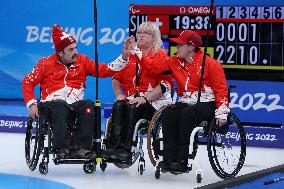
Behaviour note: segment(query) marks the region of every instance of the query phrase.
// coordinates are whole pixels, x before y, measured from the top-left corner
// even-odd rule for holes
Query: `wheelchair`
[[[215,119],[212,119],[210,122],[206,121],[199,122],[192,132],[190,137],[189,154],[189,167],[187,172],[192,170],[193,164],[196,168],[196,177],[197,183],[201,183],[203,176],[202,170],[198,162],[194,160],[199,145],[206,145],[210,164],[217,176],[223,179],[231,178],[237,175],[241,169],[244,163],[246,154],[246,135],[243,126],[240,121],[234,113],[229,113],[226,128],[221,130],[215,123]],[[162,172],[166,172],[160,168],[159,164],[163,159],[163,137],[162,130],[161,115],[164,109],[161,109],[155,113],[150,122],[148,130],[147,147],[149,158],[155,169],[155,178],[159,179]],[[233,141],[229,139],[231,135],[237,136],[237,140]],[[180,172],[169,171],[174,174],[180,174]]]
[[[96,168],[97,163],[100,163],[100,167],[103,172],[106,167],[106,163],[102,161],[100,157],[93,157],[89,159],[79,158],[74,158],[68,157],[64,159],[58,157],[52,145],[52,138],[53,136],[52,125],[49,121],[49,119],[44,116],[41,112],[41,107],[39,103],[39,115],[34,118],[34,119],[30,117],[27,124],[25,140],[25,153],[26,163],[30,170],[33,171],[37,168],[38,162],[41,161],[39,164],[39,172],[45,176],[48,172],[49,155],[53,155],[53,161],[55,165],[64,164],[83,164],[83,169],[86,174],[90,174],[94,172]],[[74,116],[70,116],[70,119],[68,123],[68,134],[72,141],[76,128],[76,120]],[[94,146],[96,141],[93,135],[92,146],[92,151],[95,151]],[[41,155],[42,157],[40,161]]]
[[[134,132],[132,139],[131,155],[132,153],[131,161],[125,161],[109,159],[105,159],[103,160],[109,163],[113,163],[116,167],[123,169],[128,168],[134,164],[137,160],[139,158],[138,168],[138,172],[139,172],[141,176],[145,170],[145,162],[143,149],[143,137],[147,134],[148,126],[149,121],[145,119],[141,119],[136,122]],[[111,130],[112,120],[112,116],[111,116],[106,120],[106,125],[104,137],[102,145],[102,150],[107,150],[109,145],[108,146]]]

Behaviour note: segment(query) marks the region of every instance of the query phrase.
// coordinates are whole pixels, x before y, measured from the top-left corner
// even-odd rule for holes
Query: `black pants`
[[[178,161],[182,160],[187,162],[189,153],[189,149],[190,137],[192,131],[193,131],[195,124],[195,118],[198,123],[204,120],[210,121],[214,117],[215,107],[215,102],[209,102],[207,103],[199,103],[199,106],[193,105],[189,105],[182,103],[177,103],[174,105],[168,107],[162,112],[161,119],[163,127],[162,131],[163,131],[164,156],[164,160],[169,162]]]
[[[62,100],[53,100],[55,101],[46,102],[42,104],[40,108],[40,112],[44,114],[50,121],[52,126],[53,134],[52,143],[54,149],[60,149],[68,147],[72,144],[80,146],[82,148],[91,149],[94,123],[94,103],[90,100],[81,100],[76,102],[72,104],[68,104]],[[76,119],[76,126],[74,139],[70,140],[68,133],[68,125],[71,121],[72,119],[74,124]]]
[[[136,108],[136,104],[130,104],[129,105],[127,101],[118,101],[114,103],[112,111],[112,121],[110,137],[109,139],[110,143],[109,147],[113,148],[122,147],[127,150],[131,150],[133,134],[134,134],[135,126],[136,122],[140,119],[145,119],[150,120],[153,115],[155,111],[154,107],[147,103],[143,104]]]

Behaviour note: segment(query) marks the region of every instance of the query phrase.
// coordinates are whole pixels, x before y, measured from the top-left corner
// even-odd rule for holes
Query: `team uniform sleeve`
[[[166,71],[170,70],[169,63],[170,60],[166,53],[161,50],[158,51],[156,55],[152,57],[148,57],[144,55],[144,54],[139,48],[135,48],[135,51],[132,51],[132,53],[129,57],[135,60],[144,68],[149,72],[159,74],[165,71]]]
[[[98,76],[102,78],[108,77],[112,77],[115,73],[121,70],[125,67],[128,62],[122,59],[122,55],[119,56],[119,57],[110,63],[108,64],[101,64],[103,63],[98,64]],[[89,75],[96,76],[96,65],[95,61],[92,60],[87,57],[85,57],[84,64],[86,72]]]
[[[34,88],[40,83],[44,76],[45,72],[45,67],[46,63],[44,59],[41,59],[39,62],[29,74],[25,76],[22,82],[22,89],[24,100],[26,104],[26,105],[28,109],[30,105],[37,102],[36,97],[34,93]]]
[[[121,74],[120,73],[122,72],[117,72],[112,76],[112,80],[113,79],[120,81],[121,81]]]
[[[216,104],[217,108],[215,112],[215,117],[218,118],[223,119],[227,119],[227,116],[230,111],[229,107],[228,98],[228,91],[224,71],[220,63],[214,60],[212,60],[208,63],[209,73],[208,72],[210,83],[212,87],[215,96]]]

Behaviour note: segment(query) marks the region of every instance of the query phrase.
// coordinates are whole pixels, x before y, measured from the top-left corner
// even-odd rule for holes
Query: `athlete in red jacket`
[[[75,143],[81,148],[72,155],[76,156],[76,153],[86,157],[89,152],[91,145],[93,126],[92,117],[93,119],[93,102],[89,100],[82,100],[84,95],[84,91],[86,84],[86,76],[89,75],[96,76],[96,69],[95,62],[88,58],[86,55],[78,54],[76,40],[66,32],[61,29],[59,25],[55,25],[51,27],[52,33],[52,38],[55,46],[56,54],[51,55],[48,57],[40,59],[39,63],[35,67],[23,80],[22,85],[24,100],[26,103],[31,117],[38,115],[38,110],[37,101],[34,92],[34,87],[39,84],[40,84],[42,108],[40,108],[40,112],[51,118],[51,122],[53,125],[53,131],[54,135],[53,140],[53,148],[58,151],[59,157],[63,158],[69,155],[69,139],[67,136],[67,125],[68,115],[71,109],[76,113],[79,127],[80,127],[78,135],[76,133]],[[126,64],[126,62],[120,57],[113,62],[107,65],[105,64],[99,64],[99,77],[111,77],[115,72],[121,70]]]
[[[203,120],[210,120],[215,116],[217,125],[222,126],[227,122],[227,116],[229,112],[228,94],[225,75],[221,64],[209,56],[206,57],[205,69],[204,71],[202,87],[200,103],[196,107],[201,74],[201,68],[204,54],[200,49],[202,42],[201,37],[194,31],[187,30],[181,33],[179,37],[170,39],[170,41],[177,43],[177,55],[165,60],[159,62],[148,59],[139,49],[133,49],[132,53],[142,66],[149,71],[160,73],[169,69],[173,74],[177,82],[178,88],[177,93],[180,101],[173,106],[170,106],[163,111],[162,115],[164,146],[164,160],[162,164],[164,169],[173,169],[179,171],[184,171],[187,169],[188,149],[190,135],[194,127],[196,118],[198,123]]]
[[[159,74],[154,74],[142,68],[136,60],[130,57],[129,62],[124,69],[116,73],[113,77],[113,87],[116,97],[116,101],[113,106],[112,117],[112,132],[110,135],[110,146],[103,157],[117,159],[125,161],[131,160],[131,149],[135,126],[137,121],[142,118],[150,120],[154,112],[161,107],[173,103],[171,98],[172,76],[163,76]],[[144,22],[139,26],[137,36],[137,44],[149,59],[156,61],[162,60],[168,57],[165,52],[161,48],[161,34],[158,27],[154,24],[150,22]]]

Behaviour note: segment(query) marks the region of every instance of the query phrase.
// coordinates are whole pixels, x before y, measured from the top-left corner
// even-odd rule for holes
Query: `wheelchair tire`
[[[96,168],[95,164],[93,163],[84,163],[83,165],[83,169],[86,174],[90,174],[94,173],[94,172]]]
[[[202,175],[201,174],[197,174],[196,177],[197,183],[201,183],[202,179]]]
[[[39,165],[39,171],[42,175],[46,175],[48,172],[48,163],[46,162],[41,162]]]
[[[237,175],[241,169],[244,163],[246,154],[246,135],[243,126],[237,117],[233,113],[229,113],[228,118],[229,130],[225,133],[218,133],[218,129],[215,123],[215,120],[210,123],[207,139],[207,147],[209,160],[212,168],[218,177],[223,178],[221,179],[231,178]],[[228,137],[232,133],[236,133],[239,139],[234,141]]]
[[[161,119],[161,114],[164,108],[161,108],[161,109],[155,112],[150,122],[148,127],[147,144],[148,155],[151,162],[154,167],[157,165],[157,161],[159,160],[160,153],[161,151],[159,147],[161,139],[159,138],[159,134],[162,128]]]
[[[141,164],[140,164],[138,170],[139,168],[138,172],[141,174],[139,175],[143,175],[144,170],[144,166]]]
[[[160,179],[160,176],[161,174],[159,169],[158,168],[155,172],[155,177],[156,179]]]
[[[33,171],[36,169],[41,152],[42,152],[44,141],[43,142],[44,139],[42,135],[42,118],[41,116],[37,116],[35,119],[29,118],[29,120],[27,124],[25,142],[25,154],[26,162],[30,170]],[[35,127],[32,126],[34,125]]]

